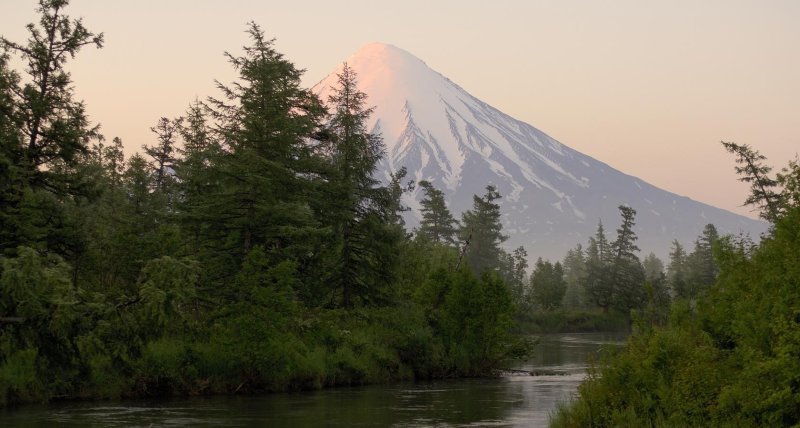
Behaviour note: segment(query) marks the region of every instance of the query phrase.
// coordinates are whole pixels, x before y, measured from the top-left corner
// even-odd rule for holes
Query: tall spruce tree
[[[145,154],[151,158],[150,164],[153,171],[155,182],[155,190],[166,194],[172,182],[177,160],[177,145],[183,118],[177,118],[171,120],[165,117],[161,117],[155,126],[150,128],[157,138],[157,143],[151,146],[145,145],[142,147]]]
[[[502,231],[501,215],[499,205],[496,201],[502,197],[493,185],[488,185],[483,196],[473,195],[473,209],[462,213],[461,227],[459,235],[463,247],[462,251],[468,266],[479,276],[484,272],[499,268],[501,251],[499,245],[508,238]]]
[[[586,293],[587,300],[607,312],[612,303],[614,292],[614,287],[612,275],[612,266],[611,251],[605,233],[602,222],[600,220],[595,236],[590,238],[587,246],[586,255],[585,273],[582,282],[582,287]]]
[[[210,121],[208,107],[196,99],[188,108],[182,119],[179,131],[183,145],[177,149],[179,156],[175,165],[177,193],[176,209],[177,219],[184,231],[190,254],[197,255],[206,242],[215,238],[215,231],[210,228],[211,222],[209,217],[214,211],[205,208],[214,206],[213,195],[219,190],[216,184],[221,180],[216,163],[222,158],[222,150]]]
[[[763,164],[766,157],[746,144],[741,145],[731,142],[720,142],[729,153],[736,155],[736,172],[741,176],[738,180],[751,184],[751,193],[745,201],[745,205],[753,205],[760,210],[760,216],[766,220],[773,222],[782,214],[783,208],[780,195],[775,189],[779,183],[770,177],[771,167]]]
[[[98,135],[97,128],[90,126],[83,103],[75,100],[72,82],[65,65],[86,45],[102,46],[103,34],[95,35],[84,26],[81,19],[71,20],[63,11],[69,2],[65,0],[40,0],[38,4],[39,23],[27,25],[31,37],[24,43],[17,43],[0,36],[0,136],[3,152],[0,156],[0,177],[3,181],[0,214],[2,225],[0,249],[10,255],[18,245],[29,245],[41,249],[52,250],[64,255],[78,251],[64,227],[70,220],[66,218],[66,204],[71,196],[90,196],[94,194],[94,184],[80,167],[88,160],[90,140]],[[17,55],[26,66],[27,81],[22,85],[18,74],[7,67],[11,54]]]
[[[7,252],[13,252],[20,240],[20,202],[23,196],[24,184],[24,175],[20,167],[22,156],[22,135],[20,122],[21,118],[17,111],[14,101],[14,91],[18,88],[19,76],[9,66],[9,55],[4,51],[0,51],[0,255]]]
[[[443,192],[435,187],[428,181],[421,181],[417,184],[423,189],[425,195],[421,201],[421,211],[422,217],[418,232],[424,235],[434,242],[443,243],[450,246],[457,246],[456,238],[458,223],[449,211],[445,201]]]
[[[27,65],[26,73],[30,80],[22,87],[13,88],[11,101],[14,120],[19,126],[23,139],[20,149],[20,164],[32,186],[49,190],[58,194],[66,194],[75,191],[73,168],[80,156],[88,153],[87,141],[96,135],[96,128],[90,127],[83,103],[75,100],[70,75],[65,68],[67,61],[75,56],[82,47],[89,45],[102,47],[103,34],[94,34],[85,27],[81,19],[72,20],[62,12],[68,4],[68,0],[40,0],[38,10],[40,16],[39,25],[29,24],[30,37],[25,44],[19,44],[0,36],[0,45],[4,51],[17,53]]]
[[[670,261],[667,267],[667,280],[673,296],[677,298],[686,299],[690,296],[687,283],[687,254],[680,242],[673,239],[672,248],[670,255]]]
[[[711,287],[716,280],[718,273],[718,268],[715,261],[713,253],[713,249],[717,244],[719,237],[717,230],[713,224],[707,224],[696,240],[693,251],[688,255],[686,260],[688,288],[686,298],[695,299]]]
[[[625,311],[643,306],[647,296],[644,288],[645,278],[645,273],[641,263],[636,253],[640,250],[636,244],[637,237],[634,230],[636,210],[628,206],[622,205],[619,208],[622,219],[622,223],[617,230],[617,238],[611,245],[612,257],[611,274],[613,290],[613,305],[619,309]]]
[[[121,185],[122,174],[124,173],[125,167],[124,149],[122,141],[119,137],[113,137],[112,144],[104,148],[103,157],[103,168],[108,176],[112,185],[117,187]]]
[[[195,215],[209,222],[203,228],[217,234],[212,243],[218,254],[230,254],[239,263],[254,246],[260,245],[274,261],[304,257],[311,252],[307,246],[319,232],[309,204],[309,196],[321,162],[305,139],[319,131],[324,110],[317,97],[299,85],[302,72],[276,51],[257,24],[250,23],[248,30],[252,45],[245,46],[242,57],[226,53],[227,58],[240,77],[231,85],[217,84],[223,99],[209,98],[209,104],[219,127],[221,150],[213,162],[214,186],[208,189],[203,203],[191,208],[204,211],[205,215]]]
[[[403,192],[400,183],[405,174],[404,170],[394,175],[390,185],[383,188],[373,175],[383,154],[382,137],[367,132],[366,123],[374,108],[366,108],[366,94],[357,89],[357,74],[345,63],[328,101],[334,110],[329,125],[332,136],[329,152],[333,169],[329,187],[330,207],[326,215],[333,227],[334,233],[333,265],[330,269],[329,282],[334,292],[334,303],[348,308],[354,306],[357,300],[363,303],[375,303],[383,300],[391,278],[397,243],[402,236],[398,228],[401,224],[398,213],[401,208],[399,197]]]

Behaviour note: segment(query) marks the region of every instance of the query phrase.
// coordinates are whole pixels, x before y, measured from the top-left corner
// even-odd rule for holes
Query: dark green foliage
[[[4,253],[13,252],[20,240],[20,221],[19,214],[21,201],[25,187],[25,175],[20,167],[21,160],[22,134],[19,130],[21,125],[19,116],[13,101],[13,90],[18,87],[19,75],[8,67],[9,55],[3,51],[0,55],[0,250]]]
[[[554,419],[553,426],[796,426],[800,421],[800,396],[797,392],[800,348],[798,317],[800,307],[800,206],[785,205],[778,213],[771,233],[756,246],[746,240],[729,237],[715,238],[711,228],[707,228],[701,240],[711,241],[719,274],[714,284],[704,293],[698,295],[694,305],[680,299],[673,307],[668,323],[662,327],[640,323],[626,350],[601,365],[580,388],[579,398],[567,408],[561,409]],[[680,273],[680,247],[676,245],[669,273],[676,276]]]
[[[498,246],[509,237],[502,234],[502,228],[500,208],[497,202],[501,197],[499,193],[493,185],[487,185],[485,194],[481,197],[474,194],[473,201],[473,209],[463,213],[459,235],[462,245],[462,250],[466,264],[479,276],[484,272],[497,269],[500,265],[501,250]]]
[[[769,176],[772,168],[762,163],[767,158],[746,144],[741,145],[731,142],[721,142],[728,152],[736,155],[736,171],[740,176],[740,181],[751,184],[751,192],[744,205],[753,205],[760,210],[760,216],[766,220],[773,221],[781,214],[781,196],[773,189],[778,185],[777,181]]]
[[[676,298],[689,300],[693,301],[704,294],[716,280],[718,273],[718,269],[713,253],[719,239],[716,229],[712,224],[707,224],[695,242],[693,251],[687,255],[681,243],[673,241],[673,248],[670,254],[670,263],[667,270],[667,281],[672,293]]]
[[[586,293],[583,287],[583,280],[586,276],[587,263],[583,248],[580,243],[575,248],[568,251],[563,260],[562,264],[564,271],[564,278],[567,285],[567,290],[565,291],[564,306],[568,308],[582,308],[586,306]]]
[[[528,267],[527,257],[528,255],[524,247],[520,246],[511,253],[501,252],[501,264],[499,273],[510,290],[515,303],[521,311],[530,309],[526,296],[528,285],[528,277],[527,273]]]
[[[577,311],[562,308],[551,311],[530,311],[519,316],[518,327],[521,331],[527,334],[567,333],[586,332],[625,332],[630,331],[630,316],[613,311],[605,313],[601,310],[595,309]]]
[[[636,211],[627,206],[619,206],[622,222],[617,231],[617,239],[611,244],[611,248],[613,260],[611,266],[611,279],[614,289],[613,305],[624,312],[643,306],[647,297],[643,286],[645,281],[645,272],[636,254],[639,250],[635,243],[637,238],[633,229]]]
[[[0,403],[34,400],[66,392],[69,380],[78,370],[77,351],[72,340],[82,312],[77,293],[71,286],[70,267],[58,256],[42,256],[33,249],[26,247],[20,247],[15,258],[2,258],[2,275],[0,279],[0,311],[3,315],[0,328]]]
[[[672,244],[672,250],[670,253],[670,263],[667,269],[667,280],[674,296],[678,298],[688,299],[690,295],[687,282],[688,270],[686,253],[681,244],[675,239]]]
[[[581,284],[586,293],[588,300],[595,305],[607,312],[613,301],[613,285],[611,275],[611,251],[609,247],[602,223],[600,222],[596,233],[594,237],[590,238],[586,253],[586,258],[584,276]]]
[[[514,307],[510,290],[495,272],[485,272],[480,280],[469,269],[463,268],[456,272],[451,272],[440,268],[432,272],[417,298],[424,304],[432,304],[429,316],[432,328],[441,338],[444,351],[446,356],[445,369],[449,372],[474,375],[485,373],[524,348],[524,344],[514,340],[509,331],[513,324]]]
[[[174,181],[174,172],[177,160],[176,157],[176,147],[178,135],[181,128],[182,118],[170,120],[163,116],[151,130],[157,136],[157,143],[152,146],[143,146],[144,153],[152,159],[149,163],[154,179],[154,184],[155,190],[165,195],[168,195]]]
[[[645,279],[650,282],[658,280],[665,275],[665,268],[663,263],[655,254],[651,252],[647,256],[642,263],[643,268],[645,272]]]
[[[102,47],[103,35],[95,35],[83,26],[82,20],[72,20],[62,12],[69,2],[65,0],[40,0],[38,11],[42,15],[38,26],[32,24],[28,26],[31,35],[26,44],[19,44],[0,37],[1,48],[17,53],[27,64],[26,72],[32,80],[21,88],[14,90],[10,99],[22,137],[21,158],[23,168],[34,186],[61,193],[69,192],[68,180],[69,168],[79,156],[87,151],[86,140],[94,135],[94,130],[88,128],[88,123],[82,103],[74,101],[70,78],[64,67],[69,58],[73,58],[83,46],[90,45]],[[64,166],[66,170],[57,167]]]
[[[330,102],[335,110],[329,124],[332,136],[329,151],[332,168],[331,180],[325,188],[330,197],[330,202],[326,216],[334,232],[332,263],[327,281],[333,289],[333,303],[345,307],[352,307],[358,299],[363,303],[375,303],[386,299],[386,287],[393,279],[394,253],[403,233],[398,213],[402,191],[400,183],[405,175],[405,169],[394,176],[389,187],[380,187],[373,174],[383,154],[383,144],[380,136],[366,132],[366,122],[373,109],[365,107],[366,95],[356,89],[356,74],[345,64],[342,73],[338,75],[338,84],[330,97]]]
[[[213,239],[216,251],[234,254],[240,262],[253,247],[260,245],[274,255],[276,261],[307,255],[306,243],[318,232],[308,200],[314,175],[321,162],[304,139],[317,132],[324,111],[318,99],[307,90],[300,88],[301,71],[277,52],[258,26],[251,22],[248,31],[252,45],[244,47],[244,56],[226,55],[233,68],[239,73],[239,80],[229,86],[218,84],[224,99],[209,99],[213,115],[218,123],[222,149],[212,162],[213,185],[207,189],[203,202],[192,208],[204,211],[192,214],[205,220],[204,229],[217,234]]]
[[[420,222],[418,233],[423,234],[429,238],[432,242],[441,242],[453,246],[457,246],[456,237],[458,223],[453,217],[448,209],[445,201],[443,192],[435,188],[429,181],[420,181],[419,185],[425,193],[424,198],[420,201],[422,218]]]
[[[40,23],[27,25],[31,37],[24,43],[17,43],[0,37],[0,136],[3,151],[0,155],[0,203],[1,246],[4,253],[13,255],[18,245],[46,249],[73,260],[82,250],[82,243],[75,241],[68,226],[71,220],[60,204],[64,198],[94,196],[93,182],[83,174],[82,164],[89,151],[88,142],[97,136],[96,129],[91,127],[81,102],[75,101],[70,76],[64,66],[84,45],[102,46],[103,34],[95,35],[84,27],[81,20],[72,20],[62,12],[68,2],[64,0],[41,0],[37,9],[40,14]],[[22,84],[18,73],[8,69],[9,53],[18,55],[26,66],[26,83]]]
[[[787,206],[800,206],[800,157],[796,155],[795,159],[789,162],[789,165],[781,170],[781,172],[777,174],[776,179],[777,184],[782,187],[781,197],[782,203]]]
[[[695,298],[706,291],[715,281],[718,273],[718,269],[714,260],[713,249],[719,238],[716,228],[712,225],[708,223],[696,241],[694,249],[692,253],[688,255],[687,262],[687,281],[689,284],[689,298]]]
[[[626,206],[619,206],[622,222],[617,231],[617,237],[610,245],[607,241],[602,224],[600,223],[595,237],[591,238],[587,247],[584,278],[582,284],[590,301],[607,312],[610,307],[628,314],[631,309],[640,308],[646,303],[647,295],[644,287],[645,279],[645,271],[636,254],[639,250],[635,243],[637,238],[633,229],[636,211]]]
[[[548,261],[543,261],[540,257],[536,263],[530,281],[530,298],[535,307],[541,308],[545,310],[551,310],[562,307],[563,299],[566,291],[567,285],[564,279],[563,269],[559,261],[554,264]]]

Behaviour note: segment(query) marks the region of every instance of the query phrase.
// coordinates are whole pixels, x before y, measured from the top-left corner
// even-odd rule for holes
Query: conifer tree
[[[87,141],[96,136],[96,128],[90,127],[83,103],[74,100],[72,82],[65,66],[68,60],[74,58],[81,48],[88,45],[103,46],[103,34],[94,34],[85,27],[81,19],[72,20],[62,12],[68,4],[68,0],[40,0],[38,10],[40,16],[39,25],[29,24],[30,37],[25,44],[19,44],[0,36],[0,46],[4,51],[17,53],[27,65],[26,72],[31,80],[22,87],[13,87],[11,101],[15,121],[23,138],[20,154],[21,166],[32,186],[60,194],[73,193],[75,184],[71,176],[72,168],[81,156],[88,153]]]
[[[781,172],[777,174],[776,178],[777,184],[782,187],[781,198],[782,204],[788,209],[795,207],[800,206],[800,156],[796,155],[795,159],[789,162],[787,167],[782,168]]]
[[[686,266],[687,268],[688,298],[694,299],[711,287],[715,281],[718,273],[718,269],[714,260],[713,249],[719,239],[718,233],[713,224],[707,224],[696,240],[692,253],[687,256]]]
[[[19,80],[18,74],[9,68],[9,56],[5,51],[0,51],[0,254],[13,251],[20,241],[20,202],[23,195],[23,189],[24,175],[20,168],[22,156],[22,138],[20,118],[14,103],[14,90],[18,88]]]
[[[575,249],[569,249],[562,262],[564,273],[564,278],[567,285],[564,300],[564,306],[572,308],[579,308],[584,306],[585,298],[585,291],[583,288],[583,280],[586,274],[586,261],[584,251],[582,245],[578,244]]]
[[[333,224],[335,248],[329,282],[338,298],[334,299],[345,307],[352,307],[357,299],[364,303],[373,303],[385,298],[385,290],[391,277],[396,250],[395,246],[401,237],[400,198],[402,191],[401,181],[405,175],[405,169],[393,175],[389,186],[383,187],[373,175],[383,154],[382,137],[366,131],[366,122],[374,109],[365,107],[367,95],[357,89],[357,74],[345,63],[328,101],[334,110],[329,125],[332,135],[329,149],[333,171],[328,192],[332,197],[329,211],[325,214]]]
[[[663,262],[651,251],[645,258],[642,263],[645,273],[646,280],[650,282],[654,281],[665,275]]]
[[[582,284],[587,295],[587,299],[598,307],[602,308],[604,312],[607,312],[612,303],[614,292],[614,287],[612,275],[612,268],[611,251],[603,227],[602,221],[600,220],[595,236],[589,239],[586,254],[586,265],[585,274]]]
[[[672,247],[670,254],[670,262],[667,268],[667,280],[672,293],[675,297],[684,299],[689,298],[689,293],[687,281],[687,255],[682,245],[677,240],[673,240]]]
[[[617,230],[617,238],[611,245],[613,260],[611,268],[611,274],[614,298],[614,304],[618,309],[627,310],[639,307],[644,304],[646,297],[644,288],[645,276],[644,270],[638,257],[635,253],[640,250],[635,243],[637,239],[634,229],[636,211],[631,207],[623,205],[619,207],[623,222]]]
[[[760,216],[766,220],[773,221],[780,215],[780,196],[774,189],[778,183],[768,175],[772,168],[762,163],[767,158],[746,144],[741,145],[731,142],[721,142],[728,152],[737,156],[735,164],[740,165],[735,167],[736,172],[741,175],[740,181],[751,184],[751,195],[745,200],[745,205],[753,205],[761,210]]]
[[[102,46],[103,36],[91,33],[80,20],[72,20],[62,12],[68,0],[39,0],[37,11],[40,16],[38,24],[28,24],[29,39],[22,45],[0,36],[0,135],[2,150],[0,157],[0,175],[2,198],[0,206],[0,220],[2,227],[0,246],[5,253],[12,254],[17,246],[24,245],[55,251],[63,255],[71,247],[65,226],[66,205],[70,196],[94,196],[94,183],[86,178],[81,169],[89,154],[88,141],[98,136],[96,127],[90,127],[83,103],[75,100],[71,79],[65,65],[86,45]],[[27,67],[25,71],[27,78],[24,84],[17,73],[7,68],[11,53],[17,55]]]
[[[218,83],[223,99],[209,98],[212,113],[218,124],[222,147],[218,159],[214,159],[215,187],[210,189],[206,205],[195,207],[213,215],[205,217],[213,223],[205,226],[219,235],[214,244],[218,251],[234,255],[238,261],[256,245],[260,245],[278,261],[286,258],[301,257],[309,252],[306,244],[318,233],[308,196],[320,166],[320,160],[304,140],[318,131],[324,111],[317,97],[300,86],[301,71],[274,49],[272,40],[266,39],[258,24],[251,23],[248,28],[251,43],[240,57],[226,52],[226,57],[239,75],[238,80],[229,86]]]
[[[124,150],[122,140],[118,137],[113,137],[112,144],[104,148],[103,158],[104,162],[103,167],[107,174],[112,185],[117,187],[121,185],[121,181],[125,168],[125,163]]]
[[[222,151],[211,125],[207,107],[198,101],[194,101],[189,107],[182,121],[179,131],[183,145],[177,149],[180,155],[176,162],[175,169],[178,199],[176,203],[177,219],[185,233],[185,237],[189,242],[190,253],[197,255],[204,242],[212,241],[219,236],[211,226],[214,222],[211,216],[215,211],[216,203],[213,197],[221,191],[216,183],[223,181],[216,164],[222,156]]]
[[[177,160],[176,156],[177,139],[181,128],[182,118],[177,118],[171,120],[165,117],[161,117],[155,126],[150,128],[157,138],[157,142],[154,146],[143,145],[144,153],[151,158],[150,166],[153,172],[155,189],[165,194],[171,182]]]
[[[446,204],[443,192],[435,187],[428,181],[420,181],[418,184],[423,190],[425,194],[424,198],[420,201],[422,218],[418,232],[428,237],[431,241],[436,242],[443,243],[450,246],[456,246],[457,243],[456,238],[458,223],[451,214]]]
[[[546,310],[550,310],[561,307],[567,286],[564,277],[563,269],[559,261],[554,264],[549,261],[543,261],[540,257],[536,263],[530,281],[531,300],[538,306]]]
[[[497,202],[501,197],[494,185],[487,185],[485,194],[481,197],[473,195],[473,209],[462,213],[461,229],[459,233],[463,248],[464,256],[469,267],[479,276],[486,271],[497,269],[500,265],[501,250],[499,245],[509,237],[502,233],[502,228],[500,208]]]
[[[528,282],[527,273],[528,264],[527,259],[528,255],[524,247],[520,246],[510,253],[501,250],[501,269],[500,271],[501,277],[510,289],[512,296],[517,304],[523,306],[527,303],[526,298],[527,286]]]
[[[617,239],[611,245],[611,250],[613,255],[613,259],[615,263],[620,260],[626,258],[638,258],[634,253],[640,250],[635,244],[637,237],[633,229],[635,222],[636,211],[629,206],[621,205],[619,208],[622,218],[622,222],[620,226],[617,230]]]

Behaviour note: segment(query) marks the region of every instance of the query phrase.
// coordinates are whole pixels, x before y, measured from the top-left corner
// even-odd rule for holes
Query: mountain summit
[[[383,136],[386,152],[379,175],[388,179],[390,172],[406,166],[410,179],[429,181],[436,187],[444,191],[452,212],[459,213],[471,208],[473,194],[483,195],[486,184],[495,184],[503,197],[501,201],[505,231],[510,237],[506,244],[510,249],[522,245],[534,259],[539,256],[557,260],[578,243],[584,244],[595,232],[598,221],[603,221],[611,240],[619,220],[618,205],[625,204],[637,210],[636,231],[642,252],[652,251],[665,258],[673,238],[689,246],[708,223],[714,224],[721,233],[748,233],[755,238],[766,229],[766,224],[665,191],[612,168],[606,164],[567,147],[534,127],[511,117],[476,98],[408,52],[388,44],[372,43],[363,47],[345,62],[357,73],[359,89],[368,95],[368,105],[376,106],[368,127]],[[341,66],[312,88],[326,102]],[[411,227],[418,223],[421,192],[415,192],[406,201],[412,209],[407,221]]]

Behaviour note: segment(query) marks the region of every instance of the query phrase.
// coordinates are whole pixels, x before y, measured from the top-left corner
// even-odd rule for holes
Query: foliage
[[[773,168],[762,163],[767,158],[746,144],[742,145],[731,142],[721,142],[725,149],[736,156],[736,171],[740,176],[740,181],[751,184],[751,193],[745,201],[745,205],[755,205],[760,211],[760,216],[766,220],[773,221],[781,214],[781,197],[774,189],[779,183],[768,175]]]
[[[501,250],[498,246],[508,238],[502,232],[501,215],[498,200],[502,197],[494,186],[488,185],[483,196],[473,195],[473,209],[463,213],[459,235],[462,245],[462,251],[467,265],[478,275],[490,270],[497,269],[500,265]]]
[[[326,188],[331,197],[327,217],[334,233],[332,263],[327,281],[333,290],[335,304],[351,308],[357,299],[367,303],[384,299],[386,285],[392,281],[395,248],[401,237],[393,223],[396,212],[399,208],[399,195],[392,197],[392,187],[381,187],[373,174],[383,154],[382,137],[366,132],[366,122],[373,109],[365,108],[366,94],[357,90],[356,73],[345,64],[342,73],[338,75],[338,86],[334,87],[329,100],[335,110],[329,124],[331,132],[329,155],[332,168],[331,178]],[[404,170],[393,181],[397,188],[404,174]]]
[[[253,247],[260,245],[274,254],[276,260],[299,257],[308,253],[307,242],[313,242],[320,231],[307,199],[314,186],[314,175],[320,168],[321,159],[304,140],[318,131],[324,111],[318,99],[307,90],[300,87],[301,71],[274,49],[272,40],[267,40],[259,27],[252,22],[247,30],[253,45],[245,46],[242,57],[226,53],[228,60],[240,76],[232,85],[217,84],[223,99],[209,98],[213,117],[217,120],[222,148],[212,163],[209,173],[213,178],[214,185],[209,187],[197,208],[206,212],[193,215],[205,219],[204,230],[220,234],[210,241],[216,245],[215,251],[233,253],[240,262]]]
[[[548,261],[543,261],[540,257],[536,263],[530,281],[530,298],[535,307],[541,308],[545,310],[552,310],[561,307],[567,286],[564,277],[563,269],[559,261],[554,264]]]
[[[550,311],[532,311],[524,313],[520,316],[517,324],[520,331],[529,334],[565,333],[588,332],[628,332],[631,328],[629,316],[613,311],[606,313],[599,309],[581,310],[573,310],[561,308]]]
[[[420,202],[422,219],[421,219],[418,233],[423,234],[429,238],[432,242],[441,242],[452,246],[456,246],[456,238],[458,222],[453,217],[446,205],[443,192],[433,186],[430,182],[424,180],[419,182],[419,186],[424,191],[425,195]]]
[[[23,401],[56,395],[65,392],[70,377],[78,372],[77,351],[73,338],[79,326],[82,309],[76,291],[71,287],[69,266],[59,257],[54,255],[43,256],[29,247],[19,247],[16,258],[2,258],[2,275],[0,279],[0,313],[4,314],[0,326],[0,403]]]
[[[570,308],[584,308],[586,305],[585,289],[584,291],[582,281],[586,274],[586,263],[585,254],[582,245],[578,244],[574,249],[569,250],[563,259],[562,264],[564,271],[564,277],[567,287],[564,298],[564,306]]]
[[[694,301],[680,300],[675,303],[666,326],[640,322],[626,350],[600,365],[581,387],[578,399],[569,406],[559,410],[553,421],[554,426],[791,426],[800,424],[800,397],[797,393],[800,346],[798,324],[800,271],[797,261],[800,256],[800,206],[783,205],[780,211],[772,211],[773,231],[755,247],[745,239],[730,237],[715,238],[712,229],[707,227],[701,239],[711,243],[719,272],[714,284]],[[680,247],[676,245],[670,271],[676,277],[680,272]]]

